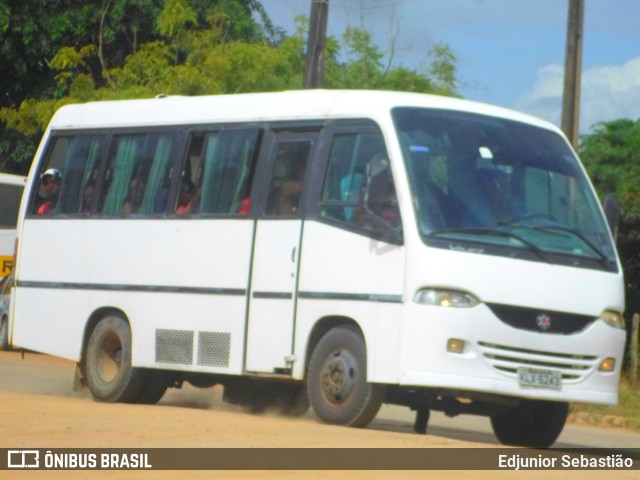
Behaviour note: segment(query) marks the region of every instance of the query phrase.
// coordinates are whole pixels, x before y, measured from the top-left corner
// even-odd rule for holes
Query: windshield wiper
[[[521,243],[541,259],[548,263],[553,263],[548,254],[534,243],[516,234],[495,228],[479,227],[466,227],[462,228],[453,228],[435,231],[425,235],[428,237],[439,237],[443,235],[460,233],[484,236],[498,236],[515,239]]]
[[[600,247],[595,244],[579,230],[570,227],[559,225],[543,225],[525,226],[517,223],[511,225],[526,228],[531,228],[537,231],[541,231],[559,235],[566,233],[570,234],[578,238],[592,250],[596,255],[601,264],[606,267],[610,266],[612,262],[608,256],[602,251]]]

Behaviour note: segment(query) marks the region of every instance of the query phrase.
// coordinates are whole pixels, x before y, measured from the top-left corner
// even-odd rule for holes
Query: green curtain
[[[234,181],[235,185],[233,196],[231,200],[231,208],[229,209],[229,213],[234,213],[238,211],[239,203],[244,197],[246,188],[246,181],[248,173],[250,157],[251,157],[252,147],[254,143],[252,138],[243,138],[241,140],[240,167],[238,168],[236,177]]]
[[[101,140],[93,140],[91,143],[88,154],[86,166],[82,181],[82,185],[79,194],[79,199],[77,211],[79,213],[83,212],[83,208],[88,212],[91,206],[92,205],[84,205],[84,192],[88,185],[91,185],[95,192],[95,182],[94,173],[98,167],[99,163],[101,148]]]
[[[88,184],[93,182],[93,173],[97,167],[97,163],[99,158],[101,142],[97,140],[93,140],[90,145],[86,167],[84,173],[82,184],[83,189]]]
[[[82,208],[83,191],[87,183],[91,180],[99,159],[101,148],[101,139],[94,137],[77,137],[71,143],[68,148],[66,153],[64,166],[62,170],[62,182],[60,190],[59,199],[55,211],[59,213],[79,213]]]
[[[153,160],[141,207],[139,213],[144,214],[149,214],[154,213],[156,199],[166,180],[169,168],[173,140],[171,136],[164,136],[159,139],[157,143]]]
[[[81,165],[79,160],[82,156],[82,149],[84,142],[82,137],[71,140],[67,148],[65,158],[64,164],[62,168],[62,182],[60,186],[58,201],[53,210],[56,213],[71,213],[77,211],[76,207],[79,202],[79,187],[82,174]]]
[[[219,134],[208,134],[206,141],[206,147],[204,161],[204,166],[202,184],[202,196],[201,200],[200,211],[206,213],[210,213],[214,211],[215,193],[215,186],[214,182],[219,158],[220,141]]]
[[[116,151],[116,155],[112,165],[111,172],[112,177],[105,200],[103,212],[107,215],[119,215],[122,211],[122,206],[128,192],[129,183],[136,166],[137,159],[137,155],[139,148],[140,138],[128,137],[120,140]]]

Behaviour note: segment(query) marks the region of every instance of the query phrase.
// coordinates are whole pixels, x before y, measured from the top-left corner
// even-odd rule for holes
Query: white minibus
[[[523,114],[454,98],[394,92],[309,90],[285,92],[100,102],[65,106],[54,115],[37,152],[19,217],[11,336],[12,345],[74,360],[78,378],[99,402],[157,403],[168,387],[224,385],[224,399],[254,410],[277,408],[292,414],[303,414],[310,405],[321,422],[364,427],[374,418],[383,402],[417,410],[415,430],[425,431],[430,410],[489,416],[497,438],[504,444],[540,447],[552,445],[564,426],[570,401],[615,405],[625,342],[623,275],[608,223],[585,172],[569,143],[555,126]]]
[[[0,173],[0,279],[8,275],[12,268],[14,248],[15,244],[17,219],[22,195],[26,182],[26,177],[18,175],[4,173]]]

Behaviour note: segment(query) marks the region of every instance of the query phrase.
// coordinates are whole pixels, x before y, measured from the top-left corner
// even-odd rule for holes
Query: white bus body
[[[569,401],[615,404],[625,341],[623,277],[611,235],[586,174],[559,129],[523,114],[456,99],[407,93],[322,90],[204,97],[174,97],[65,106],[54,115],[36,154],[20,216],[11,337],[13,345],[75,360],[80,377],[98,400],[155,403],[169,386],[224,384],[226,400],[263,409],[274,403],[295,414],[305,410],[307,394],[316,413],[324,422],[365,426],[385,401],[417,409],[416,430],[424,430],[429,409],[489,415],[499,440],[512,445],[548,446],[563,428]],[[55,168],[62,179],[52,204],[42,213],[41,177]],[[117,373],[105,374],[110,357]]]
[[[7,275],[10,271],[12,267],[16,235],[16,228],[19,208],[22,195],[26,182],[26,177],[12,174],[0,173],[0,279]]]

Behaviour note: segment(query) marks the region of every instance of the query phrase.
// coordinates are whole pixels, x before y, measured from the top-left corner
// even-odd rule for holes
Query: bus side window
[[[156,133],[152,134],[123,136],[117,138],[113,156],[110,160],[107,174],[103,210],[104,215],[149,215],[163,212],[166,206],[171,171],[177,155],[179,133]]]
[[[136,213],[147,215],[164,212],[166,205],[173,167],[177,156],[178,134],[163,133],[149,136],[146,143],[144,156],[138,172],[140,181],[144,188],[140,193],[141,198]]]
[[[56,137],[40,173],[41,182],[38,192],[31,209],[32,213],[42,215],[65,214],[85,214],[90,211],[91,205],[87,205],[85,193],[89,186],[94,184],[102,155],[104,144],[104,136],[92,135],[80,135],[71,137]]]
[[[190,213],[228,215],[242,215],[247,214],[248,199],[254,172],[261,132],[257,128],[193,133],[190,141],[189,156],[183,170],[181,188],[176,198],[175,211],[176,215]],[[192,206],[185,204],[188,200]]]
[[[144,143],[145,135],[116,136],[112,155],[109,162],[102,204],[102,213],[106,215],[120,215],[133,208],[137,200],[139,183],[135,176],[135,172],[141,156]]]
[[[364,204],[366,182],[373,177],[369,170],[387,156],[382,136],[378,133],[348,133],[334,135],[332,144],[328,168],[325,178],[321,199],[318,206],[317,214],[322,217],[336,221],[357,229],[372,232],[385,233],[379,231],[381,224],[378,220],[393,224],[393,228],[400,228],[400,222],[396,194],[390,169],[385,170],[384,198],[377,198],[382,189],[374,189],[375,197],[369,199],[376,202],[376,209]],[[381,217],[373,220],[372,216]]]
[[[311,141],[282,141],[278,145],[274,167],[267,201],[266,216],[294,216],[298,213],[305,173],[311,147]]]

